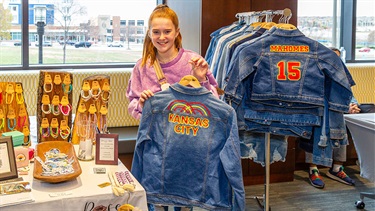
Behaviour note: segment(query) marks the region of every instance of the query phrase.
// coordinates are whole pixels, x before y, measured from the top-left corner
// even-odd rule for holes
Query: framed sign
[[[10,136],[6,137],[0,137],[0,181],[4,180],[13,179],[18,177],[18,173],[17,171],[15,155],[13,145],[12,138],[13,137]]]
[[[97,164],[114,165],[118,165],[118,139],[119,135],[117,134],[96,134],[96,150],[95,163]]]

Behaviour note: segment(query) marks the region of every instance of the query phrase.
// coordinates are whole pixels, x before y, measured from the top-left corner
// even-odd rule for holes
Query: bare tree
[[[73,29],[79,29],[79,25],[80,15],[81,17],[87,14],[86,7],[80,5],[78,0],[69,0],[63,1],[55,0],[54,2],[55,20],[62,28],[64,32],[63,49],[63,63],[67,62],[66,61],[66,44],[68,40],[68,36],[70,31]]]
[[[9,30],[10,30],[11,26],[12,16],[9,10],[10,9],[4,9],[3,3],[0,3],[0,41],[5,40],[7,40],[11,38]]]

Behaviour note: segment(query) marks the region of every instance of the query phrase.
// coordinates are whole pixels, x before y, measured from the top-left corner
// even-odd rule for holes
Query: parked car
[[[118,41],[113,41],[115,42],[108,43],[107,46],[110,47],[123,47],[123,44],[122,43]]]
[[[66,45],[74,46],[76,42],[68,40],[66,41]],[[64,45],[64,41],[59,41],[60,46],[61,45]]]
[[[22,41],[18,41],[14,43],[14,46],[22,46]],[[31,46],[31,44],[29,41],[29,46]]]
[[[371,49],[367,47],[362,47],[364,48],[359,49],[359,52],[370,52],[371,50]]]
[[[92,44],[91,43],[86,41],[87,42],[80,41],[82,42],[77,42],[74,44],[75,48],[84,47],[89,48]]]
[[[50,41],[43,41],[43,46],[53,47],[52,46],[52,42]],[[35,46],[39,46],[39,41],[37,41],[36,43],[35,41]]]

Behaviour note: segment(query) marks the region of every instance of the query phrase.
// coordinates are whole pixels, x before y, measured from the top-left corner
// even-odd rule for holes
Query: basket
[[[78,159],[77,159],[73,144],[68,142],[62,141],[46,141],[48,142],[43,142],[36,145],[35,155],[40,157],[42,161],[45,161],[45,152],[50,151],[50,150],[55,148],[60,150],[60,152],[66,154],[68,157],[73,159],[72,168],[73,166],[74,172],[72,172],[74,173],[55,176],[48,176],[42,175],[43,170],[42,165],[41,163],[36,160],[34,162],[34,168],[33,177],[36,179],[47,182],[52,183],[58,183],[66,181],[72,180],[79,176],[82,172]]]

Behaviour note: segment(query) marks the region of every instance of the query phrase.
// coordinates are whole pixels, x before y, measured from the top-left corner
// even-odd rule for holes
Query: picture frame
[[[96,135],[96,143],[95,162],[96,164],[111,165],[118,165],[118,139],[119,135],[117,134],[105,134],[99,133],[97,134]]]
[[[11,179],[18,178],[18,174],[14,149],[11,135],[7,137],[0,137],[0,181]]]

